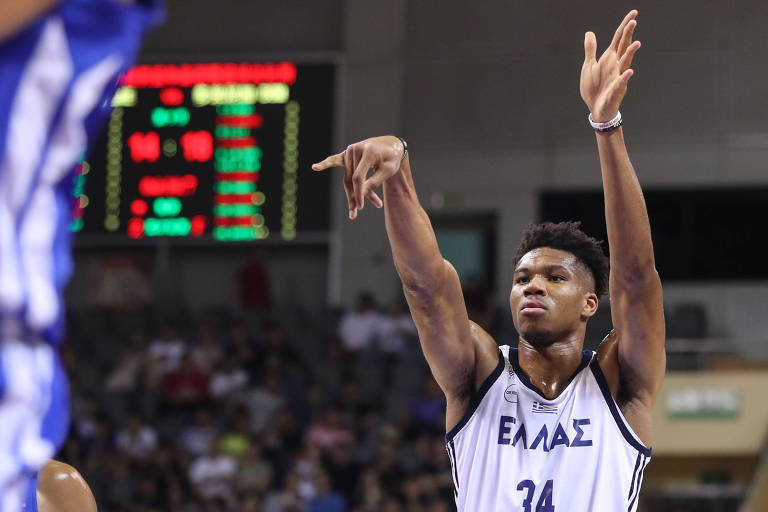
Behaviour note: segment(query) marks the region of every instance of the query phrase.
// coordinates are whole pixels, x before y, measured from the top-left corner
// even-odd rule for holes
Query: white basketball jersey
[[[612,397],[594,352],[584,351],[581,363],[571,381],[555,400],[546,399],[519,368],[517,349],[501,346],[497,367],[479,389],[462,419],[446,436],[447,448],[452,465],[458,512],[632,512],[636,510],[643,473],[651,454],[627,424]]]

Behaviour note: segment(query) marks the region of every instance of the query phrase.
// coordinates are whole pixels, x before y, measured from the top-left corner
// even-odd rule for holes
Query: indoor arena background
[[[176,158],[177,140],[163,135],[161,156],[132,154],[149,131],[182,123],[165,97],[153,126],[129,114],[150,96],[122,94],[99,147],[88,157],[80,190],[83,223],[76,225],[75,273],[68,289],[68,335],[62,351],[72,383],[73,421],[68,442],[59,456],[82,471],[103,511],[388,511],[433,512],[454,510],[450,464],[444,448],[443,398],[430,376],[405,310],[384,230],[383,212],[370,207],[349,222],[340,177],[309,176],[309,164],[364,137],[394,133],[407,139],[417,190],[433,221],[443,253],[460,271],[470,315],[504,344],[517,343],[506,303],[512,276],[511,258],[522,230],[530,221],[580,219],[587,233],[604,238],[600,173],[594,139],[578,89],[585,30],[595,31],[602,52],[620,18],[631,8],[639,9],[637,37],[643,44],[622,110],[629,152],[647,196],[667,314],[668,373],[656,406],[653,454],[640,498],[640,511],[768,511],[766,447],[768,368],[768,250],[765,206],[768,200],[768,5],[757,1],[593,2],[518,1],[326,0],[320,1],[168,0],[168,21],[148,38],[140,62],[152,77],[180,63],[290,63],[298,71],[291,103],[277,93],[269,107],[284,116],[273,123],[266,113],[257,138],[263,149],[264,239],[248,241],[213,236],[214,214],[199,236],[152,236],[177,229],[147,217],[172,218],[190,201],[204,209],[213,199],[204,195],[157,204],[148,185],[144,199],[136,195],[137,173],[161,177],[165,158]],[[593,348],[611,327],[607,300],[588,330],[587,346]]]

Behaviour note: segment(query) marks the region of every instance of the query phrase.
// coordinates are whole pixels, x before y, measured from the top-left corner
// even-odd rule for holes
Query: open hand
[[[596,50],[597,44],[595,34],[591,31],[586,33],[584,42],[585,58],[581,72],[580,87],[581,96],[592,113],[592,120],[596,122],[604,122],[613,118],[617,113],[627,89],[627,84],[634,71],[630,68],[634,55],[642,44],[638,41],[632,42],[633,33],[637,23],[636,19],[638,12],[632,9],[625,17],[617,29],[610,45],[597,61]]]
[[[381,208],[384,204],[375,191],[382,183],[399,171],[404,153],[403,143],[395,136],[381,136],[367,139],[348,146],[346,150],[340,153],[332,155],[320,162],[312,165],[313,171],[320,171],[333,167],[345,167],[344,186],[349,206],[349,219],[355,219],[358,211],[364,208],[364,198],[368,198],[377,208]],[[368,171],[373,168],[373,173],[368,179]]]

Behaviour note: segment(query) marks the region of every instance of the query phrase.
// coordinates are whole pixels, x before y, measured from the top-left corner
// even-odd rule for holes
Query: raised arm
[[[441,255],[432,226],[426,213],[419,203],[411,173],[409,158],[402,142],[397,137],[385,136],[370,139],[351,145],[342,153],[331,156],[313,167],[316,171],[335,166],[345,167],[345,188],[349,205],[349,219],[354,219],[362,208],[366,197],[379,207],[383,204],[374,191],[378,186],[383,185],[386,228],[396,267],[417,328],[424,353],[434,376],[448,399],[447,421],[451,427],[461,416],[471,393],[478,359],[485,362],[479,370],[495,365],[498,355],[490,347],[486,333],[469,322],[457,272]],[[374,170],[371,178],[366,178],[370,168]],[[476,350],[478,342],[483,349]]]
[[[647,408],[652,405],[659,390],[665,369],[663,298],[661,283],[656,269],[649,220],[640,184],[628,156],[621,126],[611,131],[596,133],[604,189],[606,222],[610,252],[610,292],[612,316],[617,344],[618,377],[622,395]],[[637,11],[630,11],[617,30],[610,45],[597,61],[595,57],[596,39],[594,33],[588,32],[585,37],[585,61],[582,69],[580,86],[582,97],[592,113],[592,120],[599,123],[609,121],[616,116],[633,72],[630,66],[634,55],[641,45],[639,41],[631,42],[636,22]]]

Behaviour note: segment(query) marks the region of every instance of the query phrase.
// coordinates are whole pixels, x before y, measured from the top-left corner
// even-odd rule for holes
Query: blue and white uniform
[[[19,512],[29,479],[46,459],[51,458],[65,437],[69,422],[67,383],[55,348],[62,340],[64,315],[63,288],[71,274],[71,243],[69,230],[75,165],[85,149],[95,139],[109,111],[109,101],[116,88],[117,76],[132,64],[146,30],[163,19],[164,13],[160,0],[148,0],[126,5],[115,0],[61,0],[57,6],[19,33],[0,44],[0,512]]]
[[[594,352],[584,350],[581,363],[572,380],[555,399],[546,399],[519,368],[517,349],[501,346],[498,366],[483,384],[459,424],[446,435],[447,448],[452,465],[457,511],[583,512],[606,511],[636,511],[644,470],[650,459],[651,450],[645,447],[625,420],[611,394]]]

